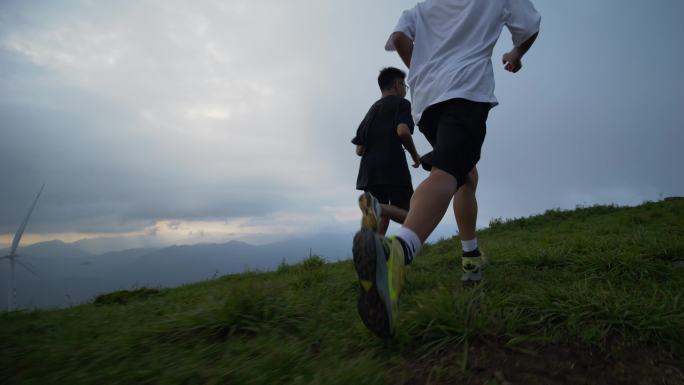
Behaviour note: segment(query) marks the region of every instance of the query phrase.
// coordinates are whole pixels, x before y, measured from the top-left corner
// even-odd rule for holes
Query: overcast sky
[[[271,0],[185,1],[32,1],[4,0],[0,6],[0,243],[8,243],[42,183],[47,184],[25,236],[26,244],[49,239],[73,240],[105,236],[148,241],[153,244],[211,242],[244,239],[258,242],[323,232],[348,232],[351,236],[359,220],[355,187],[358,160],[349,141],[369,106],[379,97],[376,75],[383,66],[403,67],[397,56],[382,49],[402,10],[416,3],[408,0],[290,1]],[[684,130],[684,77],[681,73],[684,2],[680,0],[637,1],[616,0],[538,1],[534,3],[542,15],[542,30],[519,75],[506,74],[499,64],[501,55],[511,47],[510,36],[505,30],[493,55],[500,105],[491,111],[480,169],[480,226],[486,226],[492,218],[526,216],[553,208],[612,203],[631,205],[672,195],[684,195]],[[447,215],[432,239],[456,233],[452,214]],[[421,154],[430,149],[419,133],[415,138]],[[414,171],[414,186],[427,176],[423,171]]]

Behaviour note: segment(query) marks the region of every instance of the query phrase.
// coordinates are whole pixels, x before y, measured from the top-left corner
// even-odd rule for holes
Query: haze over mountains
[[[202,244],[156,248],[140,248],[97,254],[87,253],[80,243],[66,243],[59,241],[45,242],[18,248],[19,260],[40,274],[41,280],[18,265],[16,270],[17,304],[19,308],[45,308],[71,306],[91,300],[97,295],[108,292],[142,286],[155,287],[171,287],[212,278],[216,276],[243,272],[247,270],[274,270],[281,262],[296,263],[308,256],[310,252],[331,260],[348,259],[351,254],[351,234],[327,234],[303,239],[292,239],[258,246],[243,242],[235,241],[219,244]],[[0,266],[0,303],[0,310],[7,307],[7,295],[9,262],[3,260]],[[2,249],[0,255],[7,255],[8,249]]]

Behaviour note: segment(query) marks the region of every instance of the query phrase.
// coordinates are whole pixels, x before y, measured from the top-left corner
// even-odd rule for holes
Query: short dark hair
[[[392,67],[386,67],[381,70],[378,79],[378,84],[381,91],[387,90],[393,87],[396,80],[400,80],[403,81],[406,77],[406,73],[399,69]]]

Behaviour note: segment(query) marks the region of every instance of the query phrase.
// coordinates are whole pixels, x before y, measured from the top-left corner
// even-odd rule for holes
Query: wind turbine
[[[16,307],[16,301],[15,272],[15,263],[17,263],[34,275],[40,279],[40,277],[28,266],[17,259],[18,257],[16,250],[32,213],[43,190],[45,184],[43,184],[40,189],[24,220],[15,234],[9,254],[0,258],[1,259],[8,259],[10,264],[8,290],[8,312],[13,311]]]

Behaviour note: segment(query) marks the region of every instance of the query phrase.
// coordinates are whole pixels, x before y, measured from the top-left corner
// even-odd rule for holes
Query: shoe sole
[[[377,216],[373,208],[372,201],[370,194],[366,192],[359,197],[359,207],[362,213],[361,230],[377,231],[379,225]]]
[[[383,255],[377,251],[384,246],[374,232],[367,230],[361,230],[354,236],[353,251],[353,257],[355,269],[359,280],[359,296],[357,304],[357,310],[365,326],[373,333],[379,337],[384,339],[391,337],[391,309],[389,295],[389,288],[387,280],[387,265]]]
[[[482,275],[483,271],[487,268],[490,263],[487,259],[477,270],[473,271],[464,271],[461,279],[463,283],[479,283],[482,279]]]
[[[479,283],[482,279],[482,269],[478,269],[477,271],[471,272],[463,272],[462,279],[461,277],[462,282],[467,283],[471,282],[474,283]]]

